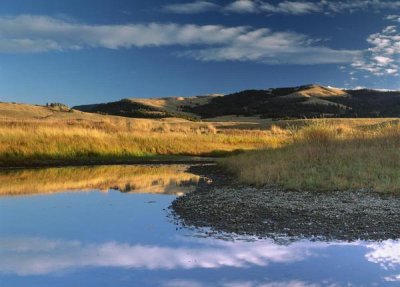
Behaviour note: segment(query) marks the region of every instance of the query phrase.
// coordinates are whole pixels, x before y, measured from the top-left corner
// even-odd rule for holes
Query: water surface
[[[191,287],[204,286],[250,287],[289,286],[295,287],[312,286],[398,286],[400,282],[400,241],[366,242],[315,242],[308,240],[274,242],[270,239],[240,238],[235,239],[207,237],[204,232],[180,227],[169,217],[168,206],[175,197],[193,189],[201,178],[186,171],[186,166],[121,166],[23,170],[0,172],[0,286],[187,286]]]

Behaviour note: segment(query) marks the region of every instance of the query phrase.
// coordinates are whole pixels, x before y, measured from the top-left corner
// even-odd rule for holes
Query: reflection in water
[[[137,165],[125,166],[117,165],[115,166],[79,167],[53,168],[20,170],[9,170],[0,172],[0,196],[19,195],[28,195],[63,192],[67,190],[72,191],[92,190],[96,189],[106,191],[113,189],[125,192],[140,192],[153,193],[174,194],[178,195],[193,190],[199,180],[199,176],[186,172],[187,166],[181,165]]]
[[[292,280],[290,281],[283,281],[275,282],[277,281],[269,282],[264,282],[244,281],[222,282],[217,286],[226,287],[319,287],[320,285],[308,283],[302,281]],[[178,280],[173,280],[166,282],[161,286],[165,287],[209,287],[209,285],[199,281],[191,280],[182,280],[176,279]],[[330,284],[329,287],[338,287],[334,284]]]
[[[196,231],[175,226],[173,220],[166,218],[168,207],[175,197],[156,194],[136,194],[128,195],[114,190],[106,194],[98,192],[78,193],[60,193],[66,189],[76,191],[114,188],[124,192],[139,192],[176,194],[193,188],[200,178],[185,171],[186,166],[116,166],[42,169],[0,172],[0,231],[0,285],[40,287],[53,286],[109,286],[220,287],[262,287],[371,286],[398,286],[400,279],[400,241],[368,242],[318,242],[306,240],[279,243],[268,239],[237,240],[233,241],[204,237],[208,230]],[[41,194],[59,193],[37,197],[9,196],[4,195]]]
[[[75,270],[87,267],[104,267],[137,268],[153,270],[192,269],[198,268],[215,269],[227,267],[242,268],[248,268],[254,266],[267,266],[273,263],[280,264],[288,264],[322,256],[324,249],[335,247],[360,248],[366,249],[365,259],[372,263],[379,263],[385,270],[400,268],[400,241],[387,241],[379,243],[352,242],[354,243],[337,242],[333,243],[325,242],[299,241],[287,245],[277,244],[273,240],[243,241],[223,241],[215,239],[189,240],[181,240],[181,247],[166,247],[155,245],[132,244],[113,242],[107,242],[99,244],[62,240],[52,240],[40,238],[4,238],[0,239],[0,272],[22,275],[43,275],[68,270]],[[386,281],[398,280],[399,276],[386,277]],[[188,247],[195,243],[195,247]],[[186,243],[187,247],[183,247]]]
[[[308,247],[309,243],[301,242],[287,246],[275,244],[271,241],[243,242],[236,242],[216,241],[211,244],[195,248],[186,248],[180,247],[176,248],[156,246],[123,244],[115,242],[109,242],[102,244],[85,244],[78,241],[50,240],[35,238],[9,238],[0,240],[1,251],[0,266],[0,272],[15,273],[21,275],[46,274],[54,272],[85,267],[115,267],[157,269],[182,269],[234,267],[239,268],[253,266],[266,266],[270,263],[288,263],[302,260],[307,257],[312,256],[312,249],[322,248],[328,244],[319,242]]]
[[[371,251],[365,257],[370,261],[379,264],[383,267],[388,269],[400,265],[400,241],[388,240],[382,242],[376,243],[372,243],[367,246]]]
[[[394,270],[400,267],[400,241],[388,240],[386,241],[377,243],[369,244],[368,247],[371,251],[366,254],[366,257],[368,261],[379,264],[383,269],[388,270]],[[383,279],[390,282],[400,281],[400,275],[396,275],[388,276]]]

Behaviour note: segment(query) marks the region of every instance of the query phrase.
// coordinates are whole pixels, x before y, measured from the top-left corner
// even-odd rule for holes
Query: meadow
[[[400,192],[400,125],[398,120],[372,124],[366,120],[364,125],[355,125],[354,120],[342,120],[338,121],[332,120],[311,121],[302,127],[282,131],[290,134],[286,143],[278,148],[269,148],[257,151],[248,152],[224,159],[221,164],[244,183],[261,186],[274,184],[286,189],[326,191],[335,190],[371,190],[389,193]]]
[[[221,157],[220,164],[244,183],[257,185],[274,184],[290,189],[330,190],[335,189],[341,190],[368,189],[385,192],[400,192],[400,125],[398,119],[383,118],[371,119],[320,119],[275,121],[250,117],[217,118],[206,121],[191,121],[176,118],[160,119],[135,119],[53,109],[46,107],[2,103],[0,109],[0,167],[20,167],[50,165],[114,164],[158,160],[178,161],[183,159],[190,160],[194,157]]]
[[[0,139],[0,167],[65,164],[104,163],[116,163],[139,159],[147,159],[190,156],[222,156],[231,152],[277,146],[287,139],[283,136],[275,135],[271,131],[263,130],[250,130],[236,129],[232,123],[216,123],[194,122],[176,118],[164,119],[132,119],[120,117],[90,114],[75,111],[71,112],[52,110],[45,107],[33,106],[21,107],[21,105],[3,104],[0,108]]]

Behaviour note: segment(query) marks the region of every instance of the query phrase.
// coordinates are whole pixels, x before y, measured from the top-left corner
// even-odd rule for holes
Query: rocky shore
[[[254,187],[241,185],[215,165],[191,166],[190,171],[209,179],[201,182],[197,190],[175,200],[171,207],[176,218],[184,225],[198,227],[209,227],[215,231],[262,237],[271,237],[310,238],[326,240],[383,240],[400,238],[400,196],[379,194],[372,191],[363,190],[357,191],[336,191],[328,192],[294,191],[282,190],[274,186]]]

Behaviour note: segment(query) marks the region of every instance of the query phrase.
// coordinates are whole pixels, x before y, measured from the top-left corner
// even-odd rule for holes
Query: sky
[[[49,102],[60,102],[73,105],[115,101],[124,98],[136,98],[202,95],[216,93],[225,94],[247,89],[262,89],[310,84],[318,84],[343,88],[369,88],[400,89],[400,1],[372,0],[335,1],[321,0],[228,0],[224,1],[202,0],[196,1],[160,0],[146,1],[124,0],[2,0],[0,14],[0,101],[42,104]]]

